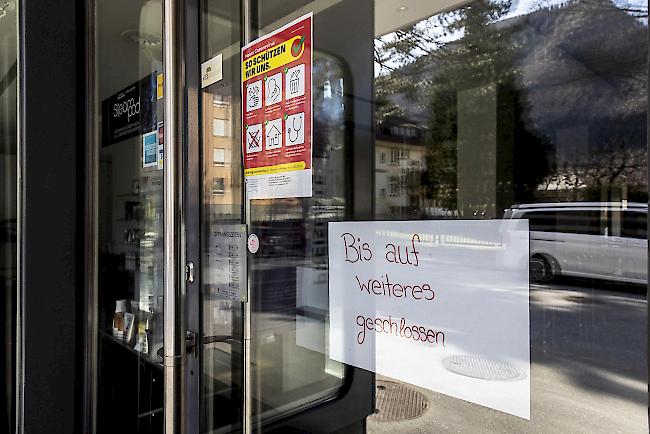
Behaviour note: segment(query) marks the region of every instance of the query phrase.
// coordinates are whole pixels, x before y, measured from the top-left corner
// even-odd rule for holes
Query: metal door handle
[[[197,357],[197,335],[196,333],[189,330],[186,330],[185,342],[186,344],[186,354],[192,354]]]

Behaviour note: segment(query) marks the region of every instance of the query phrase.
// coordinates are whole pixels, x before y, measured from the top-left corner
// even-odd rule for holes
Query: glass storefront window
[[[240,5],[235,2],[218,2],[213,0],[203,2],[201,46],[201,64],[221,53],[223,78],[218,82],[202,88],[200,94],[202,158],[201,173],[203,188],[201,192],[204,242],[203,251],[202,290],[203,364],[201,380],[202,422],[206,432],[235,432],[242,429],[243,391],[243,304],[220,294],[223,289],[240,294],[246,290],[246,278],[237,271],[246,266],[240,249],[246,236],[241,230],[243,216],[241,154],[239,143],[239,65],[237,48],[241,42]]]
[[[163,262],[163,171],[162,150],[164,143],[162,84],[163,63],[162,0],[108,2],[99,0],[95,4],[95,86],[98,94],[96,128],[99,136],[97,181],[98,225],[97,259],[98,269],[97,330],[97,363],[96,432],[114,432],[125,429],[130,432],[162,432],[163,426]]]
[[[396,380],[378,376],[377,404],[379,413],[368,419],[368,432],[437,432],[453,425],[458,432],[648,432],[647,397],[647,124],[648,32],[646,3],[613,1],[519,2],[484,0],[468,2],[410,4],[397,8],[376,1],[375,30],[375,211],[377,220],[482,219],[528,219],[530,224],[531,420],[527,421],[436,393],[400,383],[420,393],[426,409],[420,418],[392,423],[385,413]],[[403,414],[408,414],[409,403],[402,402]]]
[[[0,366],[3,387],[0,398],[0,432],[14,432],[16,423],[16,347],[17,281],[17,237],[18,233],[17,208],[17,175],[18,159],[17,98],[18,90],[17,79],[18,41],[18,16],[15,2],[8,2],[0,12],[0,280],[3,290],[0,299],[0,332],[2,336],[3,348]]]
[[[647,106],[648,52],[647,4],[633,0],[579,0],[561,1],[468,0],[387,2],[346,0],[228,1],[202,0],[186,11],[197,26],[185,24],[184,42],[198,40],[197,52],[185,46],[185,137],[180,195],[184,213],[178,235],[186,244],[187,273],[179,291],[189,346],[185,360],[183,407],[191,426],[202,432],[468,432],[648,432],[647,284],[648,252]],[[405,226],[427,220],[499,224],[496,220],[527,220],[530,252],[521,263],[529,275],[530,362],[531,421],[351,366],[330,358],[330,323],[338,317],[330,306],[331,222],[387,222]],[[163,286],[163,183],[162,0],[108,2],[95,0],[98,180],[98,297],[96,431],[160,432],[163,428]],[[241,135],[246,126],[285,125],[296,106],[266,110],[264,119],[242,126],[242,46],[310,12],[313,16],[312,89],[312,194],[308,197],[247,198]],[[265,143],[265,151],[286,152],[278,132]],[[263,152],[260,137],[252,135],[254,152]],[[468,249],[490,248],[471,238]],[[391,360],[399,362],[404,355],[396,351]]]

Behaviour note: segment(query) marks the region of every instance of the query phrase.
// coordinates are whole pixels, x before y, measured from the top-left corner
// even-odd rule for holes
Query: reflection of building
[[[203,92],[203,125],[205,125],[203,139],[205,144],[204,159],[204,202],[210,205],[211,211],[216,215],[230,214],[234,204],[239,203],[240,199],[233,196],[239,194],[240,176],[240,150],[238,138],[233,133],[235,127],[233,123],[233,106],[228,98]]]
[[[431,201],[425,215],[454,212],[466,218],[496,218],[512,203],[524,202],[647,200],[647,100],[647,25],[630,11],[622,10],[609,0],[597,0],[586,2],[569,2],[562,8],[537,8],[524,15],[505,17],[471,37],[465,37],[442,43],[446,48],[411,54],[417,57],[377,77],[376,85],[381,98],[376,117],[385,123],[400,116],[433,132],[426,140],[428,164],[425,183]],[[428,35],[424,28],[399,36],[406,41],[410,37],[437,38],[435,34]],[[481,56],[489,54],[497,67],[494,71],[481,66]],[[387,49],[378,53],[393,61],[398,59]],[[381,207],[381,188],[378,184],[377,203]],[[625,65],[624,73],[614,68],[616,64]],[[623,46],[636,48],[622,51]],[[599,34],[612,35],[600,39]]]
[[[422,142],[421,128],[409,123],[398,124],[394,123],[378,130],[375,144],[376,190],[376,210],[377,216],[402,216],[406,217],[424,206],[424,192],[421,186],[421,177],[425,167],[426,148]]]

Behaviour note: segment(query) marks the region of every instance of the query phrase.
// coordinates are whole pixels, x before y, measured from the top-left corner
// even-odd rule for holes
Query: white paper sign
[[[351,222],[329,223],[329,291],[330,327],[329,358],[530,420],[529,284],[528,275],[529,237],[528,220],[513,220],[373,222]]]
[[[220,52],[219,54],[201,64],[201,87],[204,88],[219,81],[223,78],[223,56]]]

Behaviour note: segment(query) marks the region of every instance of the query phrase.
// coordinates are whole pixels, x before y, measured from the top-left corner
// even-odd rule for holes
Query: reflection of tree
[[[610,142],[604,148],[589,155],[578,155],[559,164],[556,171],[551,175],[545,177],[538,187],[542,191],[566,192],[566,200],[591,200],[595,201],[608,200],[615,196],[611,192],[625,190],[628,198],[633,201],[647,202],[647,152],[642,149],[634,149],[623,139],[620,141]]]
[[[413,120],[428,131],[420,143],[426,146],[426,167],[422,175],[423,193],[432,206],[450,208],[457,207],[458,171],[458,148],[474,144],[461,142],[459,135],[459,97],[466,90],[482,92],[496,100],[496,154],[485,159],[486,166],[496,160],[495,184],[502,199],[521,203],[539,200],[603,200],[614,197],[606,193],[616,189],[625,190],[627,197],[647,198],[645,135],[644,127],[647,99],[647,8],[642,5],[618,6],[607,0],[575,0],[560,4],[537,4],[538,9],[521,16],[506,16],[512,3],[508,0],[480,0],[457,10],[440,14],[378,40],[375,47],[375,60],[380,69],[377,79],[377,121],[381,124],[397,117]],[[570,137],[558,140],[558,130],[581,127],[587,131],[583,142]],[[481,129],[465,116],[464,129]],[[561,158],[573,153],[576,158]]]
[[[648,8],[643,6],[640,2],[638,3],[629,2],[626,4],[622,4],[617,7],[618,10],[626,13],[636,18],[648,18]],[[608,11],[611,11],[611,4],[606,4],[604,7],[602,0],[579,0],[579,2],[589,6],[592,10],[596,9],[600,9]]]
[[[430,124],[430,135],[426,153],[425,170],[422,175],[422,181],[426,198],[432,201],[434,206],[449,209],[456,209],[457,178],[456,123],[456,92],[440,90],[434,96],[432,102],[432,112]]]
[[[376,82],[378,107],[377,118],[380,123],[397,116],[423,118],[429,133],[425,140],[427,146],[425,171],[421,177],[425,195],[434,206],[451,209],[456,208],[458,131],[457,94],[464,89],[484,89],[486,93],[497,88],[498,131],[508,131],[496,140],[512,142],[506,146],[510,155],[500,155],[499,160],[511,163],[492,181],[498,184],[500,189],[513,192],[518,200],[527,200],[548,171],[546,154],[550,143],[530,129],[525,115],[527,102],[515,85],[519,80],[517,64],[514,60],[520,46],[512,36],[517,27],[500,25],[496,23],[510,8],[510,0],[493,2],[477,1],[460,9],[434,16],[405,30],[396,32],[390,39],[381,41],[376,46],[375,57],[382,70]]]
[[[416,198],[421,198],[422,194],[423,186],[421,181],[423,172],[421,167],[410,167],[403,169],[400,178],[401,187],[404,191],[409,199],[409,213],[411,217],[415,217],[414,213],[416,214],[422,210],[422,203],[419,203]]]
[[[391,38],[378,41],[375,46],[375,62],[383,69],[376,81],[377,118],[380,122],[390,116],[403,113],[404,109],[395,98],[396,94],[409,101],[410,110],[429,108],[428,98],[437,92],[457,88],[463,83],[468,88],[468,82],[485,83],[495,79],[495,72],[500,64],[512,51],[512,47],[502,43],[501,31],[489,25],[506,12],[510,4],[510,0],[492,2],[484,0],[479,0],[463,8],[431,17],[406,29],[395,32]],[[452,42],[442,42],[448,39]]]

